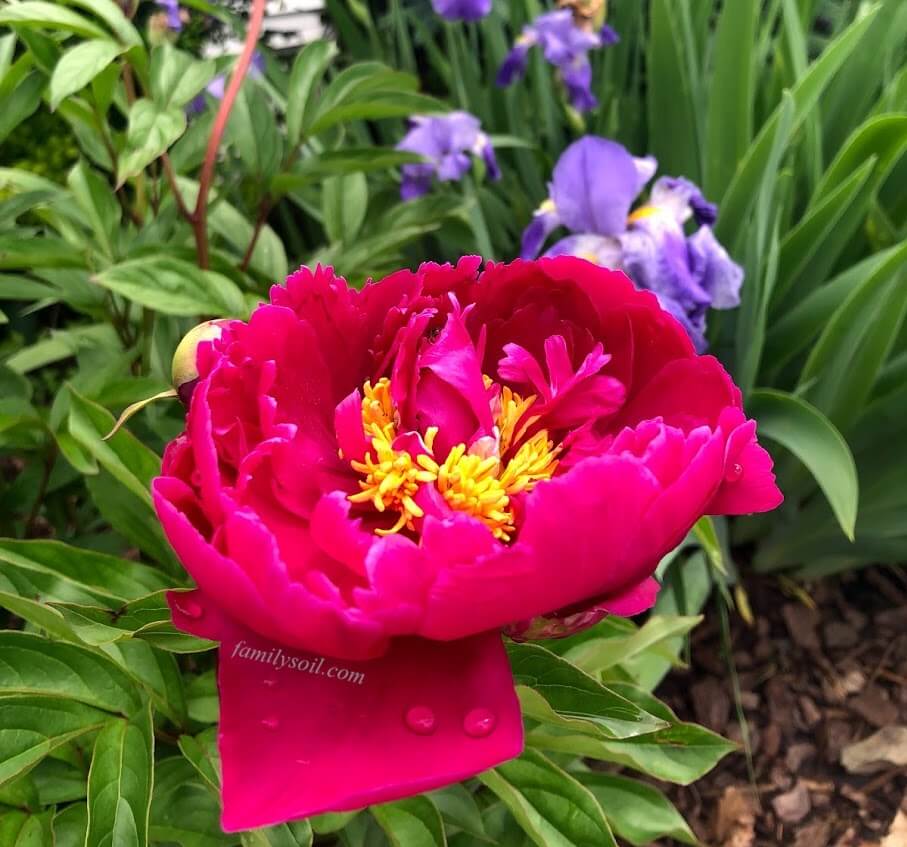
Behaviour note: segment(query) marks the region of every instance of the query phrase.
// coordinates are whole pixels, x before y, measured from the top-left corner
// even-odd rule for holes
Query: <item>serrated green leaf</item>
[[[148,829],[154,770],[154,740],[151,710],[149,704],[129,719],[116,719],[109,722],[99,734],[95,744],[88,779],[88,828],[84,847],[106,847],[111,844],[126,847],[144,847],[148,841]]]
[[[521,757],[480,775],[479,779],[501,799],[530,838],[540,847],[579,847],[584,844],[618,847],[601,807],[593,794],[569,774],[559,768],[537,750],[527,749]]]
[[[50,80],[50,106],[53,111],[62,100],[85,87],[115,59],[126,48],[109,39],[93,39],[84,42],[66,51],[56,65]]]

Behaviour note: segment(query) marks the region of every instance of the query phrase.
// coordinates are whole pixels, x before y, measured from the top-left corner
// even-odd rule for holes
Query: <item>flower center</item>
[[[532,490],[538,482],[551,478],[557,469],[559,449],[549,438],[547,430],[541,430],[526,438],[527,429],[537,418],[525,414],[536,401],[535,395],[524,398],[502,385],[493,404],[496,434],[479,439],[469,448],[464,444],[455,445],[441,462],[435,457],[433,449],[438,430],[432,426],[417,442],[424,451],[415,455],[396,446],[399,422],[391,396],[389,379],[383,377],[374,387],[368,381],[363,388],[362,413],[363,430],[372,446],[363,461],[351,461],[351,467],[365,478],[359,480],[360,492],[349,496],[351,503],[370,504],[379,514],[388,511],[399,513],[395,523],[389,529],[377,529],[375,534],[388,535],[407,529],[415,532],[415,520],[424,517],[424,509],[415,501],[422,485],[433,485],[450,508],[478,518],[502,541],[509,541],[515,529],[511,497]]]

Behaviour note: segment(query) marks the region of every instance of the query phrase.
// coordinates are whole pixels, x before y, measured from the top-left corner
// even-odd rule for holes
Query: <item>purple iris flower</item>
[[[572,105],[579,111],[588,111],[596,107],[598,102],[591,90],[592,72],[588,57],[589,51],[616,43],[619,39],[616,32],[606,25],[596,32],[577,25],[572,12],[568,8],[539,15],[531,25],[527,26],[504,61],[498,73],[497,82],[499,86],[508,86],[525,74],[528,61],[528,53],[533,46],[539,46],[546,60],[558,69]]]
[[[481,131],[480,121],[468,112],[456,111],[442,116],[417,116],[411,119],[410,130],[395,149],[419,154],[426,158],[425,162],[402,165],[402,176],[401,195],[403,200],[413,199],[428,193],[435,178],[441,181],[459,181],[471,167],[471,155],[480,156],[485,163],[490,178],[496,180],[501,177],[492,145],[487,135]]]
[[[434,11],[441,16],[448,20],[474,21],[485,17],[490,13],[492,6],[492,0],[431,0]]]
[[[167,25],[169,29],[175,32],[181,31],[183,27],[181,16],[180,8],[178,0],[158,0],[158,4],[166,10],[166,15]]]
[[[652,186],[648,201],[630,213],[632,205],[658,166],[652,157],[636,158],[614,141],[588,135],[571,145],[562,155],[553,172],[549,198],[540,206],[523,235],[522,258],[536,257],[548,236],[561,225],[573,233],[557,242],[544,255],[576,255],[605,266],[623,269],[638,287],[655,292],[663,306],[683,324],[700,351],[705,349],[706,314],[709,308],[727,309],[739,306],[739,295],[744,273],[715,238],[711,226],[716,221],[717,208],[706,200],[697,186],[685,178],[661,177]],[[692,235],[686,234],[685,225],[692,219],[698,227]]]

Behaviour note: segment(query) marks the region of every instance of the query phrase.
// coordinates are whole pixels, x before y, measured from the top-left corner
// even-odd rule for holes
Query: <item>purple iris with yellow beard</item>
[[[578,25],[574,13],[567,8],[539,15],[531,25],[527,26],[504,61],[498,73],[497,84],[503,87],[508,86],[525,74],[528,62],[528,53],[534,45],[541,49],[546,60],[558,70],[573,107],[581,112],[593,109],[599,104],[592,91],[592,70],[588,55],[590,51],[616,43],[619,39],[617,33],[606,24],[596,30],[586,25]]]
[[[410,130],[395,149],[423,155],[425,162],[406,164],[402,166],[402,176],[401,195],[403,200],[411,200],[426,194],[436,179],[440,181],[460,181],[472,167],[472,156],[480,157],[484,163],[489,177],[494,180],[500,179],[500,173],[491,141],[481,129],[480,121],[474,116],[464,111],[455,111],[445,115],[435,116],[417,116],[411,119]]]
[[[709,308],[727,309],[739,306],[743,272],[717,240],[712,229],[718,210],[691,181],[681,177],[661,177],[653,183],[648,200],[631,212],[634,202],[658,169],[653,157],[635,157],[615,141],[587,135],[566,149],[554,169],[548,199],[538,208],[523,235],[521,255],[525,260],[539,255],[548,237],[561,226],[572,233],[546,250],[545,256],[576,255],[606,267],[623,269],[639,288],[654,292],[663,306],[684,325],[700,352],[705,349],[706,314]],[[687,234],[687,223],[692,220],[696,225],[692,234]]]

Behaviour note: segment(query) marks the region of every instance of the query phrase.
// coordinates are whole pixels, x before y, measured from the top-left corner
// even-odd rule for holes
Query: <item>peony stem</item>
[[[192,216],[199,266],[205,270],[209,265],[209,255],[207,229],[207,206],[208,196],[213,180],[218,151],[235,101],[245,77],[250,67],[262,26],[265,12],[266,0],[253,0],[252,8],[243,49],[232,74],[227,88],[219,107],[208,143],[199,181],[199,188],[196,206]]]

